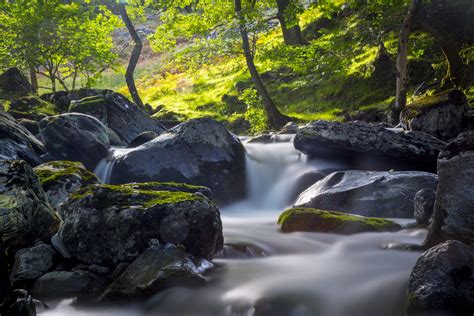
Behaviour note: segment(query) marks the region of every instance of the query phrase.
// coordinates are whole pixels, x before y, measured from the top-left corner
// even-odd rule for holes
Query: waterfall
[[[94,170],[94,172],[98,178],[103,182],[101,183],[109,184],[110,182],[113,169],[116,159],[119,156],[125,154],[132,149],[126,148],[117,147],[113,147],[109,149],[108,157],[103,158],[97,165]]]

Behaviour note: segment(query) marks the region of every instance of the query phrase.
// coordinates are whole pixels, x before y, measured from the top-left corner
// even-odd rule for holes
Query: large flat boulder
[[[170,130],[151,141],[130,150],[116,157],[110,179],[111,183],[120,183],[158,181],[169,181],[180,182],[209,187],[218,201],[227,202],[243,197],[246,193],[245,178],[245,156],[243,144],[220,123],[211,119],[203,118],[188,121]]]
[[[474,297],[473,293],[474,283],[474,247],[466,245],[459,241],[449,240],[430,249],[423,253],[417,261],[409,279],[408,294],[408,308],[407,312],[408,316],[432,315],[437,316],[470,316],[474,314]]]
[[[144,111],[121,94],[114,92],[108,92],[88,97],[81,100],[72,101],[70,105],[69,111],[87,114],[95,117],[100,120],[108,127],[115,132],[126,145],[130,144],[137,136],[145,132],[152,132],[159,134],[165,131],[165,127],[157,120],[151,117]]]
[[[40,164],[42,160],[41,156],[46,153],[46,149],[42,143],[30,132],[23,126],[16,121],[12,116],[1,110],[0,111],[0,159],[9,160],[24,160],[34,166]]]
[[[327,157],[333,159],[343,159],[353,164],[355,168],[372,168],[376,165],[384,166],[385,170],[389,169],[410,170],[435,170],[438,154],[446,143],[426,133],[386,128],[381,125],[376,125],[360,122],[332,122],[319,120],[311,123],[299,130],[294,139],[294,148],[314,157]]]
[[[27,245],[38,239],[48,241],[54,235],[58,228],[60,220],[50,205],[39,181],[35,175],[31,167],[24,161],[14,161],[0,160],[0,234],[6,247],[16,248]]]
[[[40,135],[46,147],[56,160],[65,160],[78,161],[83,163],[85,167],[91,170],[96,166],[101,159],[107,155],[109,146],[109,139],[107,129],[102,122],[91,116],[77,113],[69,113],[50,117],[43,119],[40,123]]]
[[[426,172],[410,171],[388,172],[375,172],[352,170],[346,171],[334,172],[310,187],[299,196],[295,204],[296,207],[306,207],[337,211],[365,216],[378,217],[409,218],[413,218],[414,210],[414,199],[417,192],[422,189],[427,188],[435,189],[437,185],[437,175]]]
[[[406,107],[400,114],[400,121],[404,129],[414,131],[418,131],[426,133],[443,140],[448,140],[454,138],[461,133],[463,120],[465,115],[469,109],[467,99],[463,92],[459,90],[449,90],[432,96],[426,96],[418,99],[414,102]]]
[[[438,166],[439,184],[437,188],[433,218],[426,241],[426,246],[431,247],[445,240],[454,239],[462,241],[468,244],[474,244],[474,130],[460,135],[457,139],[452,142],[441,152],[438,162]]]
[[[182,244],[188,253],[205,258],[210,258],[221,249],[223,243],[222,228],[219,209],[198,189],[193,193],[176,190],[179,186],[167,185],[171,189],[166,191],[166,185],[161,185],[161,190],[152,190],[159,185],[146,183],[116,186],[108,185],[91,185],[70,195],[68,200],[60,206],[60,213],[64,222],[60,230],[59,234],[63,244],[73,257],[86,264],[95,264],[107,266],[114,266],[122,262],[131,262],[146,249],[150,240],[156,239],[163,243]]]
[[[15,253],[15,258],[10,277],[12,285],[21,282],[32,281],[40,277],[53,268],[54,258],[56,253],[52,246],[42,243],[29,248],[25,248],[21,249]]]

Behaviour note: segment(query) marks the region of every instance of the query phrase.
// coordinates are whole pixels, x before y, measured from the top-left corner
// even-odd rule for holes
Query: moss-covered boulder
[[[34,166],[40,164],[42,160],[41,156],[46,154],[46,149],[42,143],[30,132],[25,127],[21,125],[11,116],[7,113],[0,110],[0,159],[24,160]]]
[[[29,82],[27,78],[23,75],[19,69],[15,67],[6,70],[4,73],[0,74],[0,99],[4,99],[12,101],[20,97],[25,96],[32,94],[36,94],[35,90]]]
[[[39,97],[35,95],[31,95],[29,96],[21,97],[10,104],[9,111],[24,113],[34,113],[43,114],[49,116],[60,114],[60,110],[56,108],[56,106],[51,103],[47,102],[43,100]]]
[[[100,183],[100,181],[95,174],[87,170],[80,162],[64,161],[53,161],[38,166],[34,168],[34,172],[38,177],[51,204],[55,208],[66,200],[70,193],[74,192],[88,185]]]
[[[130,144],[136,137],[144,132],[150,131],[159,134],[166,130],[157,120],[151,117],[144,111],[121,94],[114,92],[107,92],[88,97],[81,100],[72,101],[70,105],[69,111],[86,114],[95,117],[116,133],[125,144]]]
[[[38,179],[35,175],[31,167],[24,161],[14,161],[0,160],[0,233],[6,246],[15,248],[28,245],[38,239],[48,241],[54,235],[58,228],[60,220],[50,205]]]
[[[350,234],[366,232],[379,232],[400,230],[401,226],[387,219],[365,217],[332,211],[327,211],[309,208],[291,208],[282,213],[278,219],[278,223],[283,232],[293,232],[297,231],[310,232],[318,232],[344,234]]]
[[[127,267],[125,271],[107,288],[101,298],[102,301],[120,300],[141,297],[148,297],[155,294],[159,291],[171,286],[195,285],[205,283],[205,279],[201,273],[204,267],[213,266],[208,261],[194,257],[186,253],[182,248],[167,243],[167,245],[154,245],[147,249]]]
[[[91,170],[97,165],[99,161],[107,155],[109,147],[109,139],[107,129],[102,122],[91,116],[77,113],[70,113],[49,117],[40,121],[40,135],[49,151],[56,160],[66,160],[79,161],[83,163],[85,167]]]
[[[400,120],[404,129],[414,131],[420,131],[434,136],[443,140],[448,140],[457,136],[462,130],[462,124],[465,115],[469,109],[466,96],[460,90],[449,90],[432,96],[425,96],[418,99],[408,105],[401,113]]]
[[[181,244],[185,247],[186,251],[194,255],[205,258],[210,258],[221,249],[223,243],[222,228],[219,209],[201,192],[193,193],[176,190],[180,185],[166,184],[161,185],[156,184],[106,185],[91,185],[71,194],[66,202],[59,207],[64,223],[59,232],[62,242],[72,256],[84,263],[113,266],[121,262],[130,262],[146,249],[148,242],[152,239],[156,239],[163,243]]]

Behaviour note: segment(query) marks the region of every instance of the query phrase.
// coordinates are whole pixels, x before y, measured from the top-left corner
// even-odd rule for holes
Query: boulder
[[[2,240],[0,238],[0,302],[3,302],[6,297],[10,292],[11,291],[11,287],[9,273],[9,263],[7,260],[6,252],[5,251]]]
[[[472,316],[474,312],[474,297],[473,293],[474,283],[474,247],[466,245],[459,241],[449,240],[430,249],[423,253],[417,261],[409,279],[408,294],[408,316],[432,315],[441,316]]]
[[[36,316],[36,309],[35,302],[31,296],[27,291],[20,289],[16,289],[10,293],[10,294],[5,300],[0,308],[0,314],[3,316]]]
[[[56,208],[67,199],[70,194],[90,184],[98,184],[100,181],[95,174],[87,170],[80,162],[64,161],[53,161],[38,166],[33,169],[35,173],[38,177],[52,207]]]
[[[223,202],[228,202],[244,197],[246,192],[245,179],[245,156],[244,149],[240,141],[225,128],[221,123],[209,118],[191,120],[172,129],[143,145],[118,155],[115,160],[110,179],[111,183],[120,183],[158,181],[171,181],[187,183],[209,187],[218,201]]]
[[[16,252],[15,258],[10,277],[12,285],[19,282],[35,280],[47,272],[53,267],[55,252],[52,246],[42,243],[30,248],[23,248]]]
[[[31,289],[31,293],[36,297],[43,298],[54,298],[78,296],[90,294],[94,288],[94,283],[96,280],[96,276],[89,272],[85,271],[53,271],[45,274],[35,281]]]
[[[407,218],[413,218],[414,198],[418,191],[425,188],[436,189],[438,175],[426,172],[411,171],[389,172],[374,172],[351,170],[347,171],[334,172],[310,187],[299,196],[295,204],[296,207],[306,207],[337,211],[365,216],[378,217]]]
[[[19,159],[24,160],[33,166],[40,164],[42,160],[41,156],[45,154],[46,150],[43,144],[24,127],[20,124],[11,116],[5,112],[0,111],[0,159],[6,160],[11,159]]]
[[[36,121],[28,119],[20,119],[19,118],[18,123],[24,127],[31,133],[34,135],[38,135],[39,133],[39,123]]]
[[[154,245],[147,249],[127,267],[125,271],[107,288],[101,298],[102,301],[119,300],[141,297],[149,297],[170,286],[175,286],[192,285],[205,283],[201,268],[203,260],[193,257],[186,253],[182,248],[169,244],[165,245]],[[207,266],[212,266],[212,264],[204,260]]]
[[[68,112],[70,107],[71,101],[75,101],[80,100],[84,98],[98,95],[102,95],[114,92],[111,90],[94,89],[84,88],[80,89],[71,91],[58,91],[50,93],[43,94],[39,97],[43,100],[53,104],[56,108],[62,112]]]
[[[46,146],[55,159],[62,160],[81,161],[88,169],[92,170],[102,158],[107,155],[109,146],[109,141],[107,129],[101,122],[92,116],[76,113],[68,113],[43,119],[40,123],[40,134]]]
[[[2,235],[5,246],[14,248],[28,245],[38,239],[45,241],[49,240],[57,230],[59,225],[59,219],[50,205],[38,179],[35,175],[31,167],[24,161],[12,161],[0,160],[0,235]]]
[[[132,148],[137,147],[145,143],[154,139],[159,136],[158,134],[152,131],[148,131],[140,134],[133,139],[128,146],[128,148]]]
[[[32,94],[36,94],[35,90],[29,82],[27,78],[23,75],[19,69],[15,67],[6,70],[4,73],[0,74],[0,99],[6,99],[12,101],[20,97],[25,96]]]
[[[41,115],[49,116],[59,114],[60,112],[54,105],[41,99],[35,95],[31,95],[29,96],[21,97],[10,104],[9,111],[16,113],[33,113]]]
[[[294,139],[295,148],[313,157],[326,157],[332,159],[342,159],[352,164],[354,168],[369,168],[373,169],[375,165],[381,165],[385,170],[393,168],[404,170],[435,170],[438,154],[446,143],[426,133],[386,128],[381,125],[373,125],[362,122],[343,122],[315,121],[298,131]]]
[[[469,108],[467,104],[467,99],[463,92],[459,90],[448,90],[433,96],[425,96],[406,106],[400,115],[400,121],[404,129],[414,131],[418,131],[426,133],[443,140],[448,140],[456,137],[462,130],[463,119],[466,113]]]
[[[352,234],[366,232],[379,232],[400,230],[401,226],[389,220],[385,219],[366,217],[354,215],[349,215],[344,213],[332,211],[327,211],[310,208],[291,208],[282,213],[278,219],[278,223],[282,232],[294,232],[298,231],[305,232],[317,232],[343,234]]]
[[[428,225],[431,219],[433,213],[436,196],[436,192],[431,189],[422,189],[416,193],[414,200],[414,217],[418,225]]]
[[[121,94],[113,92],[109,92],[96,95],[80,100],[71,102],[70,108],[70,112],[77,112],[87,114],[95,117],[101,121],[116,133],[124,143],[128,144],[138,136],[144,132],[150,131],[160,135],[166,129],[155,119],[151,117],[144,111]]]
[[[84,263],[108,266],[115,266],[121,262],[130,262],[146,249],[149,240],[156,239],[164,243],[182,244],[190,254],[209,259],[223,246],[222,227],[219,210],[213,203],[200,192],[192,193],[180,191],[178,187],[167,186],[175,192],[167,190],[164,184],[161,190],[151,190],[156,184],[139,184],[115,186],[107,185],[92,185],[71,194],[68,200],[60,206],[60,212],[64,221],[60,231],[61,240],[72,256]]]
[[[462,241],[468,244],[474,244],[474,131],[470,131],[462,134],[442,151],[439,157],[438,166],[439,184],[436,193],[436,198],[433,217],[425,243],[427,247],[431,247],[445,240],[454,239]]]

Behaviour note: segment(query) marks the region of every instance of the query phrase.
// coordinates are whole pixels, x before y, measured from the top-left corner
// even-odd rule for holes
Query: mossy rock
[[[366,232],[379,232],[400,230],[401,226],[389,220],[385,219],[359,216],[332,211],[328,211],[310,208],[291,208],[282,213],[278,219],[278,223],[283,232],[294,232],[298,231],[307,232],[318,232],[344,234],[350,234]]]
[[[71,194],[65,203],[58,208],[64,222],[60,232],[60,238],[74,258],[84,263],[110,266],[114,266],[121,262],[129,262],[135,259],[147,246],[151,239],[156,239],[163,243],[182,244],[188,253],[208,259],[221,249],[223,244],[222,227],[219,210],[205,195],[199,192],[202,188],[171,183],[141,183],[137,184],[113,185],[98,184],[90,185]],[[186,190],[191,192],[179,191]]]
[[[41,99],[37,96],[31,95],[33,96],[26,96],[18,99],[10,104],[9,111],[28,113],[31,115],[31,113],[35,113],[40,115],[46,115],[48,116],[60,114],[61,112],[56,106],[51,103],[45,101]]]

